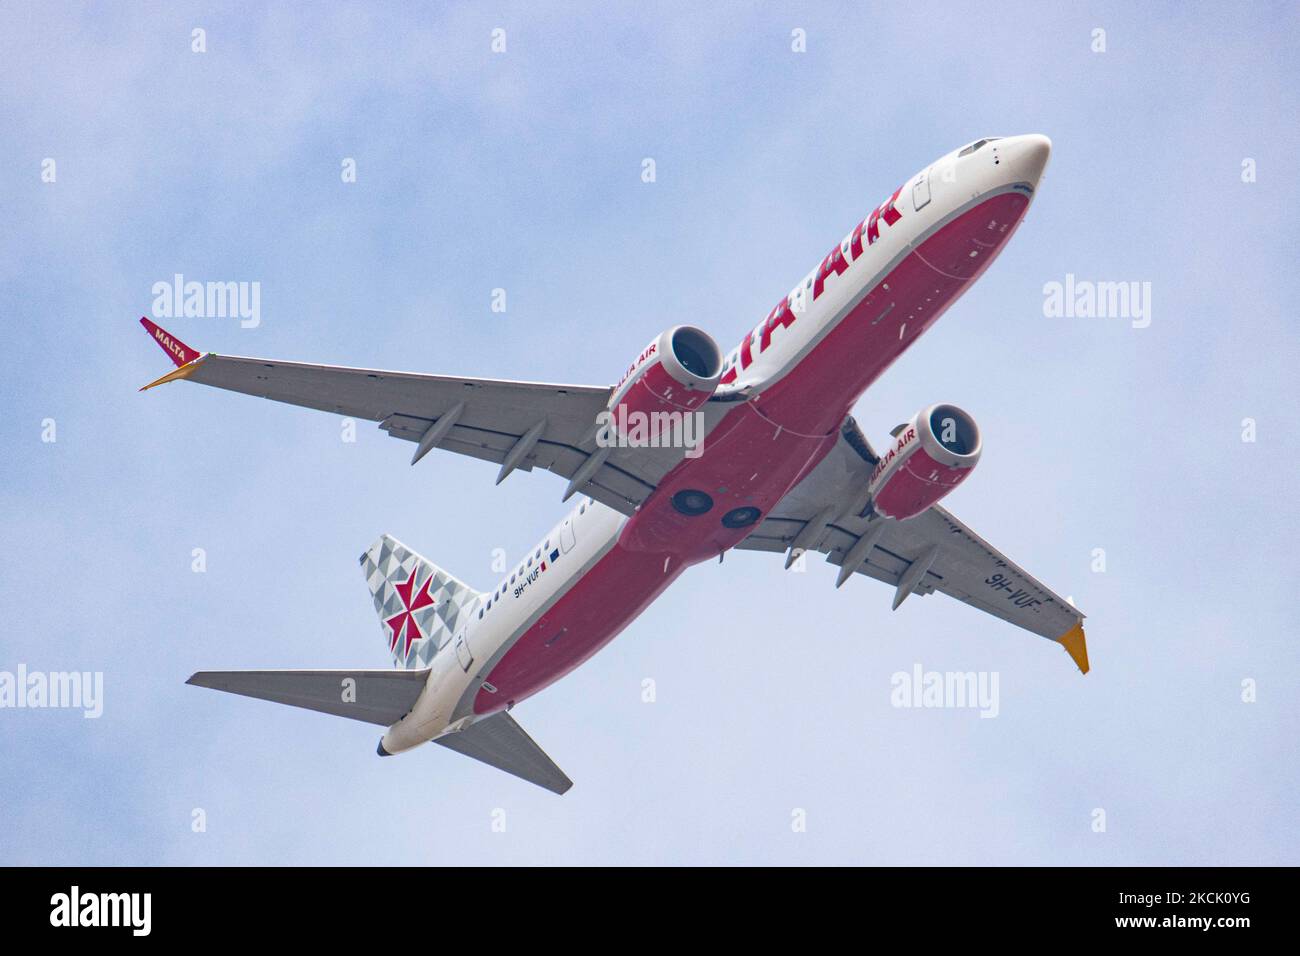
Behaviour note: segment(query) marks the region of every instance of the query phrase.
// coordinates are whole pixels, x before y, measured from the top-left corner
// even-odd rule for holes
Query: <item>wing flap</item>
[[[500,712],[474,723],[464,730],[434,739],[435,743],[527,781],[556,794],[564,794],[573,783],[508,713]]]

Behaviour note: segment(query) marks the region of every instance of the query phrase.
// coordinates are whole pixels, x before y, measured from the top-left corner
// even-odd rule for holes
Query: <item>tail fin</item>
[[[385,533],[359,559],[367,579],[384,636],[396,663],[407,668],[426,667],[437,652],[449,643],[467,617],[462,619],[483,595]]]

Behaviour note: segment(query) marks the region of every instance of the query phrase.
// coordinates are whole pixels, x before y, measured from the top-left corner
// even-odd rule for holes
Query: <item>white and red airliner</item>
[[[1051,142],[1042,134],[979,139],[938,159],[891,193],[834,246],[727,355],[705,331],[689,326],[670,327],[643,349],[616,386],[592,387],[402,373],[197,353],[147,319],[141,322],[178,366],[149,386],[181,379],[379,423],[392,436],[416,443],[412,465],[434,448],[499,463],[498,482],[516,470],[546,469],[561,476],[579,503],[494,586],[478,591],[386,534],[359,557],[396,667],[387,670],[200,672],[188,682],[383,725],[380,755],[398,754],[430,740],[561,794],[572,783],[507,713],[584,662],[621,632],[686,569],[734,548],[785,553],[787,566],[807,552],[822,552],[839,570],[837,586],[858,574],[893,585],[895,609],[909,594],[939,591],[1062,645],[1083,673],[1089,669],[1081,613],[1001,554],[937,503],[972,471],[981,454],[981,433],[970,416],[953,404],[931,404],[898,427],[878,453],[848,414],[855,401],[989,266],[1025,217],[1049,158]]]

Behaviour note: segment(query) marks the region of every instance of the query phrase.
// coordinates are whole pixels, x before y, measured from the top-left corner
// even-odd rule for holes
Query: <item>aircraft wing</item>
[[[787,567],[802,551],[819,551],[841,569],[837,586],[858,573],[895,587],[894,609],[911,593],[927,594],[937,591],[1062,645],[1084,674],[1089,668],[1082,622],[1084,615],[1010,560],[946,510],[937,505],[906,521],[895,521],[871,515],[865,490],[876,456],[851,417],[844,421],[837,445],[737,547],[742,549],[789,553]]]
[[[681,448],[613,448],[596,451],[596,416],[605,409],[613,386],[565,385],[397,372],[200,353],[188,347],[145,317],[140,322],[178,367],[143,388],[179,379],[377,423],[391,436],[416,443],[412,465],[435,447],[502,465],[497,483],[513,471],[541,468],[571,480],[565,495],[581,492],[625,514],[631,514],[685,453]]]

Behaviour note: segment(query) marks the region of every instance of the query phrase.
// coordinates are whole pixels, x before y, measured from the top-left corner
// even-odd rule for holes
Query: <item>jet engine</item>
[[[868,488],[874,510],[880,515],[898,520],[905,520],[924,512],[950,492],[968,476],[981,455],[981,437],[978,427],[969,414],[952,404],[936,404],[919,412],[913,419],[894,430],[892,443],[881,456],[872,474]]]
[[[607,422],[622,437],[652,438],[672,425],[675,416],[680,423],[680,415],[696,409],[710,398],[718,386],[721,374],[722,355],[715,341],[702,330],[689,326],[677,326],[664,331],[644,349],[616,386],[609,402]]]

